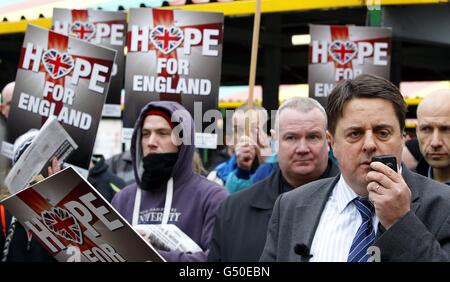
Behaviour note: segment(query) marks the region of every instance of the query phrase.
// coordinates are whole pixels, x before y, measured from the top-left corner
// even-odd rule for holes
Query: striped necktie
[[[374,215],[374,207],[367,198],[355,198],[352,203],[355,205],[362,217],[362,223],[358,230],[352,243],[348,257],[348,262],[365,262],[369,259],[369,255],[367,253],[367,249],[372,246],[375,240],[375,232],[372,223],[372,218]]]

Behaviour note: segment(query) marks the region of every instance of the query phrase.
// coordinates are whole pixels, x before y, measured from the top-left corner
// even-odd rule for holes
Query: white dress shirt
[[[352,202],[358,196],[345,181],[341,175],[328,200],[323,211],[312,242],[311,251],[312,257],[309,261],[316,262],[346,262],[348,257],[352,242],[362,222],[362,218],[356,207]],[[372,218],[372,222],[376,235],[379,220],[376,215]]]

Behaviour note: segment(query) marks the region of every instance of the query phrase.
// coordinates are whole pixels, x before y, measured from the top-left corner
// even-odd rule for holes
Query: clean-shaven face
[[[367,182],[366,177],[370,169],[371,157],[378,155],[393,155],[397,158],[397,162],[401,164],[401,156],[403,145],[403,138],[398,119],[396,115],[392,104],[388,100],[377,98],[356,98],[349,101],[344,105],[343,112],[343,116],[338,119],[334,136],[330,136],[332,146],[334,154],[337,158],[342,175],[348,184],[358,193],[362,195],[367,195]]]
[[[278,156],[280,169],[285,177],[293,179],[297,178],[312,179],[318,178],[326,169],[328,162],[328,146],[326,138],[326,128],[325,117],[319,109],[315,108],[306,113],[303,113],[293,109],[287,108],[280,113],[279,120],[279,128],[278,137],[279,147]]]
[[[172,140],[172,129],[167,121],[163,117],[155,115],[150,115],[145,118],[142,128],[141,133],[141,143],[144,157],[149,154],[162,153],[173,153],[178,152],[178,148]]]

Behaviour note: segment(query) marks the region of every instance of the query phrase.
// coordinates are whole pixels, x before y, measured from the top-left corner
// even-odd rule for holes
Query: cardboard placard
[[[93,187],[76,172],[73,168],[69,167],[46,179],[9,197],[2,202],[6,207],[33,236],[60,262],[89,262],[164,261],[154,248],[143,239]]]
[[[25,37],[20,59],[7,127],[8,127],[8,143],[12,145],[18,137],[32,128],[40,129],[49,116],[55,116],[79,147],[68,159],[68,163],[83,169],[88,169],[102,110],[107,94],[116,51],[44,29],[33,25],[29,25]],[[6,144],[5,148],[12,148]]]

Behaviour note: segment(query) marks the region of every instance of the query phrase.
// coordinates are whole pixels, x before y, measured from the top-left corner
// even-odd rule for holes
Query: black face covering
[[[155,190],[160,188],[163,183],[167,182],[170,178],[172,174],[173,168],[176,162],[178,157],[178,153],[163,153],[159,154],[149,154],[143,158],[143,162],[144,172],[142,176],[141,187],[144,190]]]

